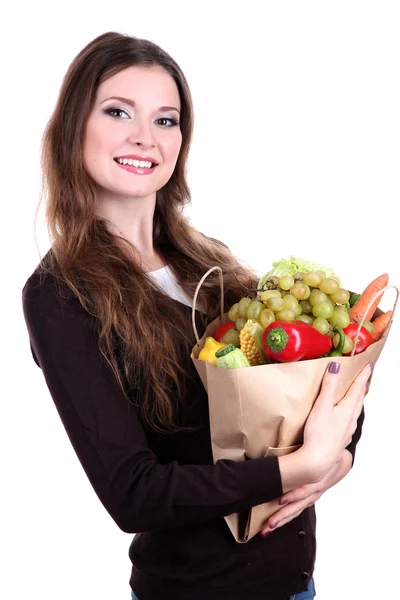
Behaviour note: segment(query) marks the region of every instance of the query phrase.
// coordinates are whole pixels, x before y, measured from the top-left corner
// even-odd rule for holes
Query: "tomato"
[[[373,343],[372,337],[369,331],[365,328],[361,327],[360,333],[358,337],[358,340],[354,354],[358,354],[364,351],[367,347]],[[359,325],[360,324],[354,323],[350,323],[347,327],[343,329],[344,333],[354,342]],[[343,356],[348,356],[352,353],[348,353]]]
[[[229,322],[220,326],[215,333],[213,337],[219,342],[221,342],[223,337],[228,330],[235,328],[235,322]]]

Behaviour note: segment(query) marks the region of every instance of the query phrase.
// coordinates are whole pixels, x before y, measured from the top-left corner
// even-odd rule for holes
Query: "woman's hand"
[[[303,450],[313,465],[316,478],[315,484],[324,478],[334,466],[340,458],[344,449],[348,446],[357,427],[357,421],[362,409],[364,398],[367,392],[367,384],[372,372],[373,365],[369,364],[365,367],[353,382],[343,398],[335,405],[335,392],[339,382],[340,363],[330,363],[329,368],[323,379],[321,391],[306,422],[303,437]]]
[[[324,376],[321,391],[313,406],[305,425],[303,437],[303,444],[298,451],[278,458],[281,475],[282,487],[284,493],[307,484],[319,484],[328,474],[339,460],[344,449],[348,446],[357,427],[357,421],[363,406],[363,402],[367,389],[367,383],[371,375],[372,365],[367,365],[355,379],[342,399],[335,405],[337,388],[339,381],[340,363],[332,362]]]
[[[351,468],[352,460],[352,456],[348,450],[344,450],[341,458],[321,481],[314,484],[307,484],[290,491],[282,496],[279,503],[282,507],[268,519],[264,527],[261,531],[261,535],[266,536],[275,529],[281,527],[297,517],[307,508],[313,505],[327,490],[335,485],[348,474]]]

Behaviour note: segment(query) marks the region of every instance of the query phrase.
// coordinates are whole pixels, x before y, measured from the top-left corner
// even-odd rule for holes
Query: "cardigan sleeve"
[[[240,462],[220,460],[214,465],[182,465],[175,461],[162,465],[149,445],[146,434],[136,409],[128,400],[118,385],[112,370],[99,351],[96,321],[82,306],[71,291],[68,297],[61,297],[53,283],[44,283],[35,272],[26,282],[22,296],[24,315],[34,359],[42,371],[50,393],[74,450],[98,498],[122,531],[131,533],[172,528],[219,518],[271,500],[283,494],[278,459],[273,457]]]
[[[345,448],[350,452],[352,456],[352,467],[354,464],[356,450],[356,447],[360,439],[362,431],[362,428],[365,416],[364,406],[357,421],[357,426],[356,430],[353,435],[350,444]]]

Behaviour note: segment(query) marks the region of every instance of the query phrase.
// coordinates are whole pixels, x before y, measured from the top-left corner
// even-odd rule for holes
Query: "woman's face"
[[[176,83],[168,73],[159,66],[147,68],[133,66],[125,69],[101,83],[97,91],[95,101],[86,126],[83,151],[85,168],[94,181],[99,185],[102,199],[116,197],[155,197],[156,191],[163,187],[170,178],[174,170],[181,146],[182,136],[179,124],[180,112],[180,100]]]

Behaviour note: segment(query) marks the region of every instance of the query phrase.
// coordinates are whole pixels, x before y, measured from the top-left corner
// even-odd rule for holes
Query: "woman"
[[[190,600],[195,598],[263,600],[306,599],[314,597],[315,519],[313,503],[327,489],[344,477],[351,467],[363,419],[362,405],[370,369],[366,367],[337,407],[333,407],[333,394],[339,378],[339,363],[332,362],[319,397],[306,424],[303,447],[289,456],[253,460],[240,463],[222,460],[213,465],[206,394],[191,362],[190,351],[195,342],[190,323],[192,297],[199,279],[213,265],[223,268],[226,310],[256,284],[257,275],[242,267],[224,245],[195,231],[181,212],[190,197],[185,175],[193,118],[190,93],[184,75],[171,57],[152,42],[114,33],[100,35],[78,54],[66,74],[56,106],[44,136],[42,163],[47,199],[47,219],[53,245],[24,286],[23,305],[34,358],[42,370],[60,416],[79,459],[102,504],[123,532],[136,533],[130,548],[132,598]],[[244,544],[236,543],[222,517],[281,496],[282,509],[269,520],[263,532]],[[201,286],[196,320],[200,333],[219,312],[219,281],[216,273]]]

